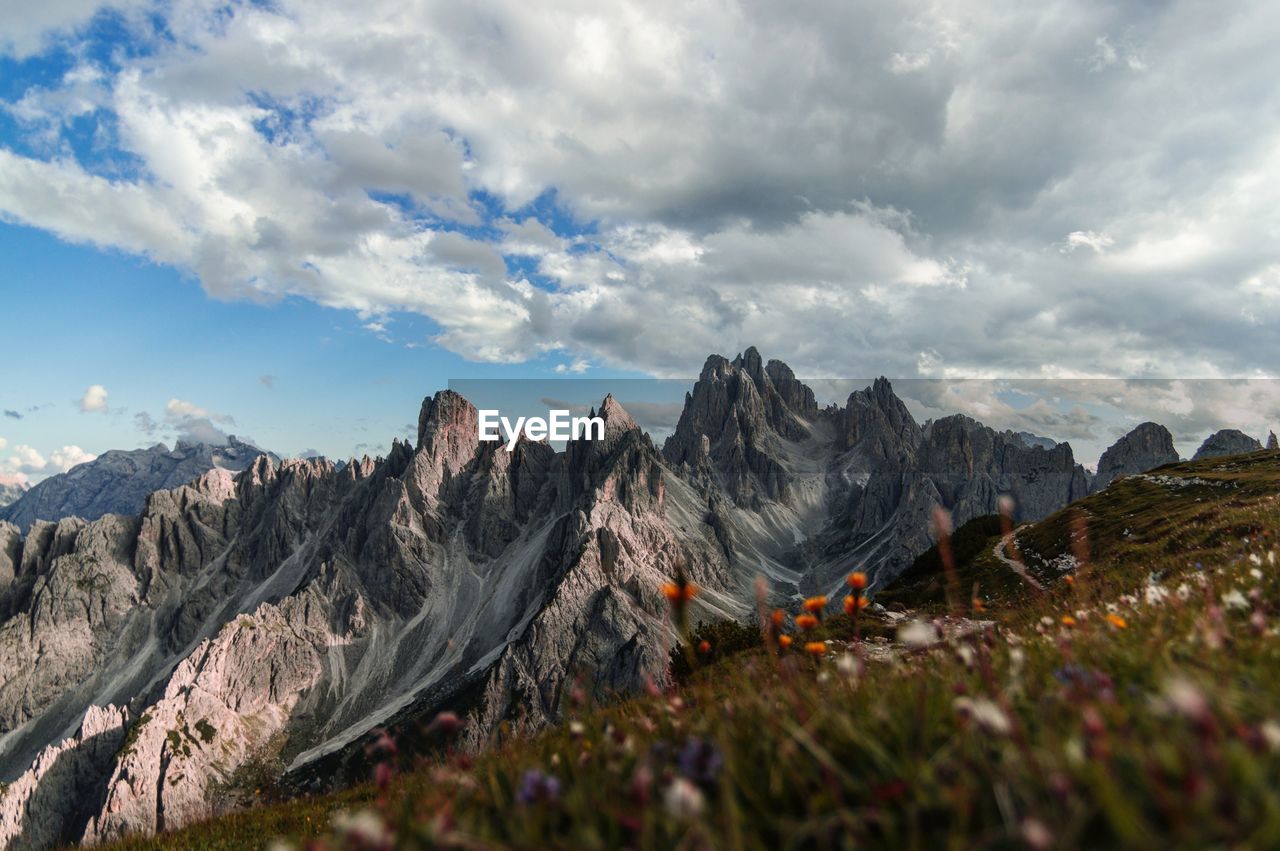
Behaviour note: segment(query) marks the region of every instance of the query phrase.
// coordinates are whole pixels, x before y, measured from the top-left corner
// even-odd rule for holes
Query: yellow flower
[[[822,642],[808,642],[805,646],[805,651],[810,654],[816,656],[823,655],[826,651],[826,645]]]
[[[1124,618],[1114,613],[1110,613],[1106,615],[1106,619],[1115,629],[1124,629],[1127,627],[1127,623]]]
[[[810,614],[804,614],[796,617],[795,622],[797,627],[802,630],[807,631],[816,627],[819,622],[817,618]]]
[[[816,614],[822,612],[825,608],[828,601],[826,596],[815,596],[806,599],[803,604],[803,608],[807,612]]]
[[[860,571],[855,571],[849,575],[847,581],[848,585],[856,591],[865,589],[868,581],[865,573]]]

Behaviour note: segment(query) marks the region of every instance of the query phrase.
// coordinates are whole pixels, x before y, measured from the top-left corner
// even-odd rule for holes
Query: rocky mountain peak
[[[1262,450],[1263,446],[1258,440],[1236,429],[1223,429],[1209,436],[1202,444],[1193,457],[1194,460],[1254,452]]]
[[[818,412],[812,391],[796,379],[789,367],[779,361],[772,361],[766,366],[758,351],[752,346],[731,361],[716,354],[708,358],[698,381],[688,395],[674,434],[664,443],[663,454],[673,465],[712,466],[736,502],[786,498],[787,474],[768,449],[774,439],[803,440]]]
[[[923,432],[899,397],[895,394],[888,379],[879,376],[868,388],[851,393],[844,408],[836,416],[838,445],[843,449],[858,448],[861,455],[872,462],[882,462],[888,459],[902,458],[913,454],[923,438]]]
[[[446,389],[439,392],[424,401],[420,412],[417,443],[418,450],[433,454],[444,460],[450,472],[455,472],[474,456],[479,443],[479,418],[477,408],[455,391]]]
[[[1270,451],[1275,451],[1280,448],[1280,441],[1274,431],[1270,431],[1269,434],[1266,449]]]
[[[1168,429],[1154,422],[1144,422],[1130,431],[1104,452],[1099,461],[1096,475],[1092,484],[1092,491],[1102,490],[1118,477],[1137,474],[1180,460],[1174,445],[1172,436]]]

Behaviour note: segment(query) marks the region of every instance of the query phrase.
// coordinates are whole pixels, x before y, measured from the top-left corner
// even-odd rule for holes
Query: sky
[[[0,382],[0,481],[36,481],[108,449],[236,434],[282,454],[373,455],[412,431],[420,399],[458,378],[693,377],[710,352],[732,355],[751,344],[806,376],[977,379],[945,400],[1000,427],[1034,426],[1054,438],[1102,442],[1136,419],[1179,417],[1186,441],[1220,424],[1262,435],[1280,419],[1271,382],[1190,384],[1191,379],[1269,379],[1280,362],[1280,9],[1274,2],[732,2],[521,2],[51,0],[0,4],[0,300],[8,358]],[[1078,379],[1072,399],[1018,395],[1007,381]]]

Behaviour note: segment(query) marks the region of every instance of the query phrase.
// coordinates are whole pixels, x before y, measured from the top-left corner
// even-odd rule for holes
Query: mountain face
[[[1179,461],[1179,456],[1174,447],[1172,435],[1166,427],[1152,422],[1145,422],[1134,428],[1104,452],[1100,459],[1092,487],[1095,492],[1103,489],[1118,477],[1142,473],[1160,466]]]
[[[458,394],[444,390],[422,404],[415,445],[397,441],[386,458],[353,460],[338,467],[323,459],[282,461],[259,455],[238,475],[218,466],[181,485],[148,495],[136,514],[30,522],[28,531],[0,522],[0,783],[0,847],[39,847],[169,829],[207,815],[235,795],[246,763],[285,765],[289,778],[343,782],[343,755],[357,752],[374,726],[456,707],[468,710],[467,742],[479,748],[504,725],[535,727],[558,717],[575,681],[606,695],[663,680],[673,636],[660,587],[682,569],[702,590],[693,603],[698,618],[752,617],[757,577],[766,577],[777,602],[811,591],[839,597],[848,571],[861,567],[881,588],[932,543],[932,511],[940,505],[956,524],[995,511],[1001,494],[1012,495],[1017,519],[1037,519],[1087,493],[1088,479],[1067,444],[1037,445],[958,415],[919,425],[885,379],[825,408],[785,365],[749,350],[733,360],[712,356],[688,396],[676,430],[660,450],[611,396],[600,404],[604,439],[571,441],[563,452],[522,439],[510,453],[498,443],[478,442],[478,411]]]
[[[1280,440],[1278,440],[1274,431],[1270,430],[1266,447],[1267,451],[1275,451],[1280,448]]]
[[[179,441],[172,451],[162,443],[139,451],[112,450],[67,472],[45,479],[0,510],[0,518],[26,530],[37,520],[58,521],[68,516],[95,520],[107,514],[135,515],[142,510],[147,496],[155,491],[171,489],[190,482],[209,470],[217,468],[238,472],[248,467],[263,451],[232,436],[225,445],[198,444]]]
[[[1263,449],[1262,444],[1257,440],[1236,429],[1223,429],[1209,436],[1202,444],[1193,456],[1193,460],[1198,460],[1259,451]]]
[[[0,509],[7,507],[18,500],[26,493],[27,489],[24,485],[18,484],[4,484],[0,483]]]

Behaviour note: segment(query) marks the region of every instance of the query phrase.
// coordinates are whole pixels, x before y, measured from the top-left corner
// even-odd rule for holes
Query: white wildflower
[[[1237,589],[1233,588],[1221,597],[1221,602],[1224,607],[1229,610],[1246,610],[1250,608],[1249,602],[1243,594]]]
[[[369,847],[378,847],[388,844],[391,838],[389,828],[380,816],[371,810],[363,809],[353,813],[343,811],[334,815],[332,822],[335,831],[352,842]]]
[[[1156,584],[1150,584],[1146,586],[1144,594],[1145,600],[1148,605],[1160,605],[1168,596],[1168,592],[1163,586]]]
[[[1167,704],[1172,710],[1189,718],[1200,718],[1208,714],[1208,706],[1206,698],[1200,689],[1188,680],[1176,677],[1165,684],[1164,695]]]
[[[1261,726],[1260,731],[1263,739],[1272,751],[1280,751],[1280,724],[1274,720],[1267,720]]]
[[[937,628],[932,624],[918,620],[912,620],[897,629],[897,639],[900,644],[912,649],[918,649],[928,647],[936,643],[940,637]]]
[[[705,798],[700,789],[690,781],[682,777],[677,777],[667,789],[664,795],[664,805],[668,814],[679,820],[692,820],[698,818],[705,809]]]
[[[1249,557],[1250,563],[1258,567],[1260,567],[1262,563],[1261,557],[1256,553],[1251,553]]]
[[[997,736],[1006,736],[1012,731],[1012,723],[1004,711],[994,702],[985,698],[974,699],[962,696],[956,698],[953,702],[953,706],[957,713],[971,719],[978,728],[990,735]]]

